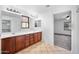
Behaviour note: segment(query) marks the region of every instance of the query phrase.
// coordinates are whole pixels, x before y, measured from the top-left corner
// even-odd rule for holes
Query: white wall
[[[41,14],[43,16],[42,25],[43,37],[44,42],[52,45],[55,43],[53,43],[54,37],[53,39],[54,35],[54,27],[53,29],[54,25],[53,21],[54,23],[53,19],[53,15],[49,12]]]
[[[75,23],[74,27],[75,25],[74,29],[75,27],[75,32],[74,30],[72,31],[76,33],[75,34],[73,33],[72,32],[73,36],[72,38],[76,37],[75,38],[74,40],[73,38],[73,43],[75,44],[72,44],[73,48],[73,53],[78,53],[79,55],[79,13],[77,13],[73,15],[76,15],[75,18],[76,16],[76,20],[72,20],[75,22],[72,23]]]
[[[0,13],[0,36],[1,34],[2,29],[1,20],[1,11]],[[2,7],[3,6],[0,6],[0,12]]]
[[[58,33],[65,34],[69,34],[70,36],[71,32],[71,31],[64,30],[64,19],[59,20],[53,19],[55,20],[54,23],[54,33]]]
[[[2,28],[1,21],[1,11],[0,13],[0,37],[1,35]],[[1,37],[0,39],[0,54],[1,52]],[[0,12],[2,7],[3,6],[0,6]]]
[[[79,42],[79,37],[78,32],[79,34],[79,27],[78,29],[79,24],[78,21],[79,23],[77,16],[76,10],[77,10],[76,6],[72,8],[72,33],[71,31],[72,35],[71,37],[72,41],[72,53],[79,53],[79,45],[78,47],[79,43],[78,40]]]

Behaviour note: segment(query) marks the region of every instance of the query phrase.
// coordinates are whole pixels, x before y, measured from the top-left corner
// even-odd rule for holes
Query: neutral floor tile
[[[15,54],[69,54],[71,52],[67,50],[66,49],[55,46],[50,45],[48,44],[42,43],[44,42],[41,42],[37,43],[29,47],[24,49],[17,53]]]

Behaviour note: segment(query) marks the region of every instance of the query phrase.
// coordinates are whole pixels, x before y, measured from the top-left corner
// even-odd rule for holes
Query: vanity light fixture
[[[14,9],[8,8],[6,8],[6,10],[12,12],[21,14],[20,13],[20,12]]]

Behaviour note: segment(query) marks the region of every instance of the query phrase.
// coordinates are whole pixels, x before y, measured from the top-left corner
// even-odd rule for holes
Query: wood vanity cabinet
[[[38,33],[34,33],[34,43],[38,42]]]
[[[15,40],[16,44],[16,51],[18,51],[24,48],[25,48],[25,35],[20,35],[22,36],[16,36],[16,42]]]
[[[27,36],[26,34],[25,41],[25,47],[28,47],[30,44],[29,36],[30,38],[29,33]]]
[[[42,37],[42,32],[38,32],[37,35],[37,40],[40,41],[41,41]]]
[[[42,33],[40,32],[36,32],[38,33],[34,33],[34,43],[39,42],[37,41],[41,41],[41,37]]]
[[[1,52],[2,54],[6,54],[15,53],[15,37],[10,37],[12,38],[5,38],[1,40]]]
[[[1,47],[2,49],[1,50],[2,54],[12,54],[17,52],[25,48],[26,48],[31,45],[40,41],[41,41],[41,39],[42,33],[40,32],[35,33],[29,34],[17,36],[7,38],[3,38],[1,41]]]
[[[34,35],[32,34],[30,34],[29,40],[31,46],[34,42]]]

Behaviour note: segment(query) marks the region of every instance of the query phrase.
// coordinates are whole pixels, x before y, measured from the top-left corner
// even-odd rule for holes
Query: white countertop
[[[41,32],[41,30],[33,30],[29,31],[23,32],[11,33],[2,33],[1,35],[1,39],[4,38],[16,36],[28,34],[39,32]]]

